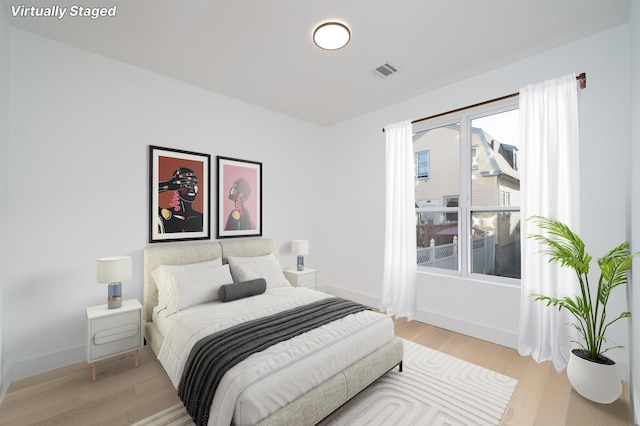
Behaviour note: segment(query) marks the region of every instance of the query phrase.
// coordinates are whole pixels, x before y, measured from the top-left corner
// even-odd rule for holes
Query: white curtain
[[[520,131],[523,148],[523,159],[521,163],[522,223],[522,256],[521,303],[518,350],[521,355],[530,355],[538,362],[551,360],[556,370],[561,371],[566,367],[571,349],[570,337],[577,338],[576,329],[566,324],[574,319],[565,309],[561,311],[533,298],[529,294],[542,294],[553,297],[561,297],[576,294],[578,284],[574,274],[570,269],[548,263],[548,257],[540,253],[541,246],[527,235],[543,232],[526,218],[536,215],[547,216],[564,222],[576,232],[580,232],[579,128],[576,75],[572,74],[523,88],[520,92]]]
[[[380,307],[381,311],[397,317],[406,317],[410,320],[415,317],[417,293],[416,287],[417,271],[414,167],[414,158],[412,136],[412,125],[408,120],[385,127],[386,143],[386,174],[385,227],[385,247],[382,297]]]

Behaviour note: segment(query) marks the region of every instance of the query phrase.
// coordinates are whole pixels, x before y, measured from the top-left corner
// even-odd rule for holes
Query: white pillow
[[[237,265],[258,262],[267,261],[275,259],[275,254],[266,254],[268,255],[254,256],[243,257],[235,256],[227,256],[227,260],[230,265]]]
[[[174,279],[170,274],[176,271],[194,270],[206,268],[213,268],[222,266],[222,258],[218,258],[214,260],[190,264],[178,265],[162,265],[155,269],[151,274],[155,282],[158,289],[158,305],[161,309],[167,307],[168,300],[175,298],[175,287],[173,284]]]
[[[264,278],[266,281],[267,288],[284,287],[290,286],[290,284],[282,272],[281,266],[278,260],[274,258],[275,259],[265,259],[260,261],[245,263],[240,265],[231,263],[230,265],[233,278],[236,283],[242,282],[259,278]]]
[[[173,285],[175,286],[175,298],[168,303],[167,308],[167,314],[174,313],[192,306],[212,301],[219,300],[219,290],[222,285],[228,284],[232,284],[233,280],[230,272],[229,265],[224,265],[219,267],[190,270],[175,271],[171,273],[174,279]]]

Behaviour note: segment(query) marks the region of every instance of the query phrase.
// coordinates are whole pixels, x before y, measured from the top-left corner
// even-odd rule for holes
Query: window
[[[417,179],[429,179],[429,173],[430,169],[429,165],[430,161],[430,153],[427,149],[426,151],[415,152],[415,159],[416,175]]]
[[[419,270],[433,270],[516,284],[520,276],[520,181],[518,169],[518,156],[522,154],[519,147],[519,126],[518,101],[517,97],[419,122],[414,125],[414,150],[416,161],[416,205],[417,259]],[[442,200],[442,207],[432,200]],[[427,180],[420,174],[426,171]]]

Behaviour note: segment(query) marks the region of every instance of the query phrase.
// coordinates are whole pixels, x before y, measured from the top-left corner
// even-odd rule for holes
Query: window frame
[[[460,232],[458,239],[458,270],[451,270],[418,265],[418,272],[437,275],[447,275],[495,284],[501,284],[520,287],[520,279],[471,272],[472,268],[472,260],[471,252],[473,243],[470,231],[471,218],[475,212],[497,211],[520,212],[520,206],[477,206],[471,205],[471,194],[473,164],[472,151],[474,146],[471,142],[471,124],[474,119],[519,109],[519,96],[509,98],[464,109],[457,110],[451,113],[420,121],[413,124],[412,132],[415,133],[459,123],[460,127],[460,141],[459,145],[460,153],[460,183],[458,213],[458,224]]]
[[[416,151],[414,156],[415,166],[415,175],[416,179],[421,180],[429,180],[431,177],[431,172],[430,174],[431,166],[430,150],[426,149],[428,150],[422,150],[417,152]],[[421,154],[426,154],[427,158],[427,163],[426,161],[427,169],[427,175],[425,176],[420,176],[419,173],[419,167],[418,156]]]

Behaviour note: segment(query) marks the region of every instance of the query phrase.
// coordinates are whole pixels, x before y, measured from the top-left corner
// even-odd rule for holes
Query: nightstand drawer
[[[113,342],[119,340],[125,339],[129,337],[136,336],[138,332],[138,327],[134,324],[130,324],[119,327],[110,329],[108,329],[96,332],[94,336],[94,342],[96,345],[100,345]]]
[[[89,348],[88,361],[92,362],[100,359],[139,348],[141,344],[140,310],[135,310],[102,317],[94,318],[89,321]]]
[[[315,275],[314,273],[310,273],[308,274],[300,275],[298,278],[298,286],[303,287],[307,287],[314,288],[316,280]]]

